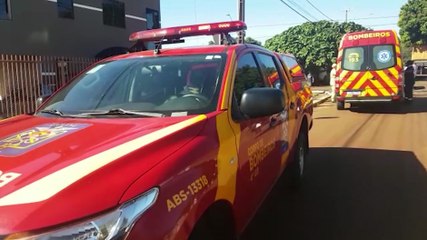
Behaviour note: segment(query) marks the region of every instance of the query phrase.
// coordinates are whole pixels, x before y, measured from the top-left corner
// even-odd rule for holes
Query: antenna
[[[164,42],[165,36],[163,36],[162,39],[161,39],[157,42],[155,43],[155,47],[154,52],[156,55],[161,53],[160,52],[160,51],[163,40]]]
[[[221,33],[222,39],[223,39],[222,42],[223,40],[222,44],[229,45],[235,44],[237,43],[235,39],[227,32],[228,33]]]

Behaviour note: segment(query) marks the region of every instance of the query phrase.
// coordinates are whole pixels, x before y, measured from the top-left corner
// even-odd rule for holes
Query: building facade
[[[49,95],[71,80],[75,76],[98,59],[127,52],[132,50],[152,47],[139,43],[136,48],[133,43],[128,40],[131,33],[138,31],[160,27],[160,0],[0,0],[0,118],[34,111],[37,98]]]
[[[128,39],[132,32],[160,27],[160,0],[29,0],[0,0],[0,54],[8,54],[77,57],[94,57],[104,50],[114,48],[128,48],[133,45]]]

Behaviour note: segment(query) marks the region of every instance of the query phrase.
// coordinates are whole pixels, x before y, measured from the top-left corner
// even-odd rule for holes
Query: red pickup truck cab
[[[274,53],[255,45],[234,43],[227,33],[246,29],[246,25],[239,21],[232,21],[143,31],[130,35],[130,41],[157,41],[157,49],[126,54],[103,60],[85,71],[50,97],[33,114],[21,115],[0,121],[0,239],[232,239],[242,232],[284,169],[288,166],[295,182],[302,177],[308,150],[308,134],[312,120],[310,112],[297,113],[296,97],[282,63]],[[183,37],[213,34],[223,34],[224,44],[215,46],[189,47],[162,49],[163,44],[181,42]],[[274,87],[268,80],[268,76],[278,74],[280,84]]]

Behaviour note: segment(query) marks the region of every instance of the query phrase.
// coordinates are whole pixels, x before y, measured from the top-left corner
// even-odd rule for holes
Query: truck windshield
[[[147,114],[135,114],[137,112],[144,112],[161,113],[161,115],[180,115],[206,113],[216,109],[225,59],[225,55],[219,54],[204,55],[149,57],[126,59],[100,63],[84,73],[52,97],[36,114],[61,113],[61,116],[71,115],[76,116],[94,116],[98,117],[106,115],[119,117],[124,116],[147,116]],[[133,112],[134,114],[127,114]]]
[[[345,70],[355,71],[376,70],[381,70],[386,69],[392,67],[396,64],[396,60],[395,53],[393,45],[374,45],[370,46],[365,46],[346,48],[344,52],[342,63],[342,68]]]

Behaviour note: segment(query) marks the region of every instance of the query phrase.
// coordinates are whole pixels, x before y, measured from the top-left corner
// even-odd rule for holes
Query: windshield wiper
[[[46,110],[42,110],[39,112],[53,115],[60,116],[64,116],[64,114],[60,111],[56,109],[44,109]]]
[[[117,108],[115,109],[111,109],[107,111],[100,112],[96,112],[86,113],[79,114],[79,116],[96,116],[115,115],[131,115],[135,116],[154,117],[164,117],[165,115],[160,113],[146,112],[133,111],[127,110],[121,108]]]

